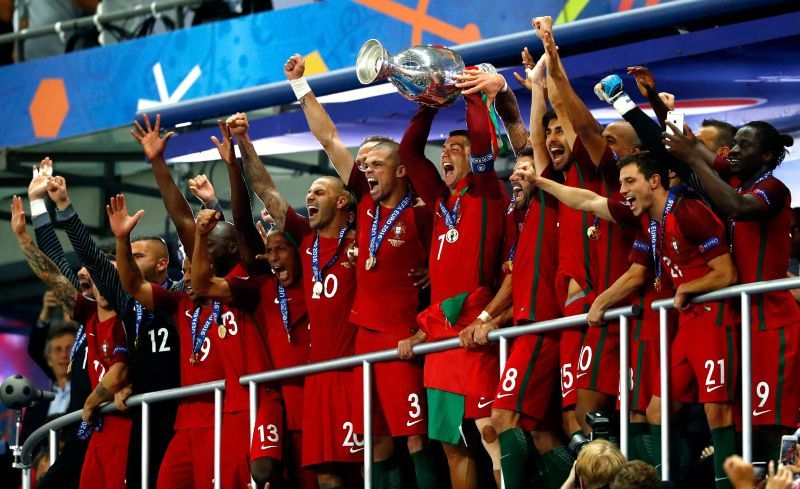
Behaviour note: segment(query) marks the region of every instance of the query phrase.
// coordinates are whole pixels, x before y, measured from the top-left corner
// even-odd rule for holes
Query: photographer
[[[627,461],[625,457],[616,446],[607,440],[599,439],[591,442],[584,446],[577,458],[569,477],[560,489],[571,489],[577,487],[584,489],[599,489],[609,487],[620,467],[624,465]]]

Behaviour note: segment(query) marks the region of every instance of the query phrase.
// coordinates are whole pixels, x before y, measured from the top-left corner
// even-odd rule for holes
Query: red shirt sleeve
[[[157,284],[152,284],[152,291],[153,295],[154,309],[161,311],[169,315],[173,315],[177,310],[183,294],[182,292],[168,290]]]
[[[731,177],[730,168],[730,164],[726,157],[718,154],[714,161],[713,166],[714,170],[717,172],[722,179],[727,181]]]
[[[121,319],[118,316],[113,319],[114,323],[111,332],[112,353],[106,366],[109,367],[117,363],[128,363],[129,355],[127,340],[123,323]]]
[[[772,218],[781,212],[790,200],[790,193],[787,187],[778,179],[774,177],[770,177],[760,182],[755,185],[747,192],[743,195],[752,195],[763,204],[766,218]]]
[[[610,187],[612,192],[618,192],[619,188],[619,169],[617,165],[617,159],[615,154],[611,149],[609,145],[606,144],[604,153],[598,166],[599,171],[605,181]]]
[[[369,193],[369,186],[363,171],[358,168],[354,162],[346,187],[349,190],[353,192],[358,200],[364,195]]]
[[[431,107],[421,106],[409,123],[401,141],[399,149],[400,158],[405,166],[415,191],[427,205],[433,206],[438,198],[447,194],[448,189],[441,177],[435,164],[426,158],[424,152],[431,126],[437,110]]]
[[[649,235],[641,228],[633,243],[633,245],[628,257],[629,261],[633,263],[636,263],[648,268],[654,268],[652,252],[652,247]]]
[[[261,298],[261,290],[265,282],[271,280],[271,275],[251,275],[247,277],[240,277],[228,276],[225,279],[229,286],[232,298],[231,306],[245,311],[252,312],[257,308]]]
[[[684,198],[681,205],[675,212],[676,221],[681,233],[688,242],[696,247],[706,263],[717,257],[728,253],[727,241],[724,227],[721,222],[711,210],[699,200],[690,198]]]
[[[572,156],[573,164],[577,165],[583,175],[585,181],[597,181],[599,178],[598,167],[593,162],[581,139],[578,137],[575,141],[572,148]],[[607,146],[607,152],[609,149]]]
[[[97,305],[95,301],[86,297],[82,294],[78,293],[73,308],[72,315],[73,319],[79,323],[84,324],[88,321],[91,316],[96,313]]]
[[[641,222],[640,218],[635,216],[628,202],[624,200],[611,199],[607,199],[607,206],[611,215],[619,227],[636,227],[640,228]]]
[[[470,163],[476,188],[480,194],[492,199],[503,198],[503,193],[497,183],[498,178],[495,169],[495,156],[492,144],[493,127],[488,109],[479,94],[473,94],[464,96],[467,109],[466,120],[470,141]]]
[[[298,243],[302,240],[303,237],[311,233],[311,229],[307,218],[299,214],[290,205],[287,210],[284,230]]]

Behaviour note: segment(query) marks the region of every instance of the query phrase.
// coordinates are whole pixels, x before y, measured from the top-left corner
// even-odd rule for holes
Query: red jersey
[[[558,244],[554,237],[558,229],[558,200],[536,187],[531,198],[517,242],[513,260],[512,283],[513,315],[514,324],[523,324],[557,318],[561,315],[555,291],[558,249]],[[553,178],[552,167],[548,166],[541,176],[547,178]]]
[[[100,384],[105,374],[115,363],[129,363],[129,355],[125,328],[120,318],[116,315],[103,321],[99,321],[96,302],[78,294],[73,310],[73,318],[84,326],[85,330],[87,347],[87,370],[91,386],[93,390]],[[118,443],[120,439],[127,439],[130,435],[130,420],[126,414],[118,413],[104,415],[106,419],[103,425],[102,437],[96,439],[102,443],[112,441]]]
[[[349,261],[346,252],[355,242],[354,238],[345,236],[340,245],[337,238],[320,237],[318,254],[320,271],[323,275],[323,291],[317,299],[313,297],[314,276],[312,266],[312,250],[317,233],[311,230],[306,219],[289,209],[286,220],[286,230],[300,243],[299,250],[303,273],[302,281],[305,289],[305,301],[311,326],[310,335],[311,348],[309,362],[316,362],[353,355],[357,326],[350,322],[349,318],[356,292],[356,264]],[[323,273],[323,268],[338,253],[338,259]]]
[[[202,305],[191,300],[185,292],[171,291],[152,283],[154,309],[172,317],[179,338],[181,385],[184,386],[221,380],[225,377],[219,339],[216,330],[217,323],[212,320],[197,356],[198,363],[193,364],[189,361],[193,350],[192,321],[193,316],[199,307],[196,336],[199,337],[202,327],[212,313],[212,305]],[[214,423],[214,402],[213,393],[180,399],[175,425],[175,429],[212,428]]]
[[[420,289],[414,286],[413,280],[409,275],[410,270],[426,267],[431,236],[432,210],[426,205],[412,205],[402,211],[390,230],[386,234],[376,254],[377,261],[372,269],[366,270],[366,264],[369,257],[370,231],[377,203],[369,196],[369,188],[363,172],[353,169],[347,186],[358,196],[357,223],[357,241],[359,252],[356,267],[357,284],[350,321],[359,326],[404,337],[408,336],[417,329],[416,315],[418,311]],[[380,230],[392,213],[392,209],[381,206],[378,226]]]
[[[748,221],[728,219],[728,231],[732,238],[732,254],[737,267],[740,283],[748,283],[785,278],[790,255],[791,209],[791,197],[789,189],[778,179],[771,175],[762,179],[758,178],[753,184],[736,188],[741,195],[752,195],[761,203],[765,211],[763,218]],[[789,290],[756,295],[751,298],[751,327],[758,330],[776,329],[800,320],[800,309]]]
[[[655,222],[651,217],[640,231],[634,243],[629,259],[644,266],[655,268],[649,225],[654,222],[660,247],[661,269],[661,276],[670,275],[672,285],[675,290],[681,285],[707,275],[710,271],[707,263],[713,259],[728,253],[723,225],[707,206],[697,199],[676,195],[671,210],[666,214],[664,230],[660,222]]]
[[[563,204],[559,206],[559,227],[558,238],[559,242],[558,259],[559,274],[576,280],[587,294],[595,288],[591,276],[591,243],[586,231],[593,223],[594,218],[590,213],[574,210]],[[601,179],[596,166],[592,162],[580,138],[575,141],[572,150],[572,162],[565,174],[565,185],[572,187],[587,189],[599,194],[601,193]],[[566,290],[556,290],[559,295],[566,294]],[[556,286],[561,287],[562,283]]]

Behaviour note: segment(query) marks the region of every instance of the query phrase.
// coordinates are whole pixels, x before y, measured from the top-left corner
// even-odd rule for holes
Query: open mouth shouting
[[[312,220],[319,215],[319,209],[316,204],[307,203],[307,208],[309,220]]]
[[[286,268],[278,266],[273,266],[272,269],[273,274],[275,275],[280,283],[285,286],[289,285],[290,277],[289,271]]]
[[[552,143],[548,148],[549,152],[554,166],[559,167],[563,167],[566,163],[565,159],[566,155],[566,151],[563,145],[559,144]]]
[[[631,194],[627,194],[624,198],[628,203],[632,212],[636,215],[639,215],[639,210],[637,206],[636,198]]]

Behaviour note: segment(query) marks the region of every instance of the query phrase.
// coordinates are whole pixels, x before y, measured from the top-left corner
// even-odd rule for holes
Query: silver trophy
[[[456,81],[453,77],[465,69],[464,61],[458,53],[445,47],[430,45],[423,45],[406,48],[395,56],[390,55],[378,40],[371,39],[362,46],[356,60],[356,70],[359,81],[363,84],[369,84],[380,78],[388,77],[404,97],[419,104],[437,107],[450,106],[459,96],[462,90],[455,86]]]

